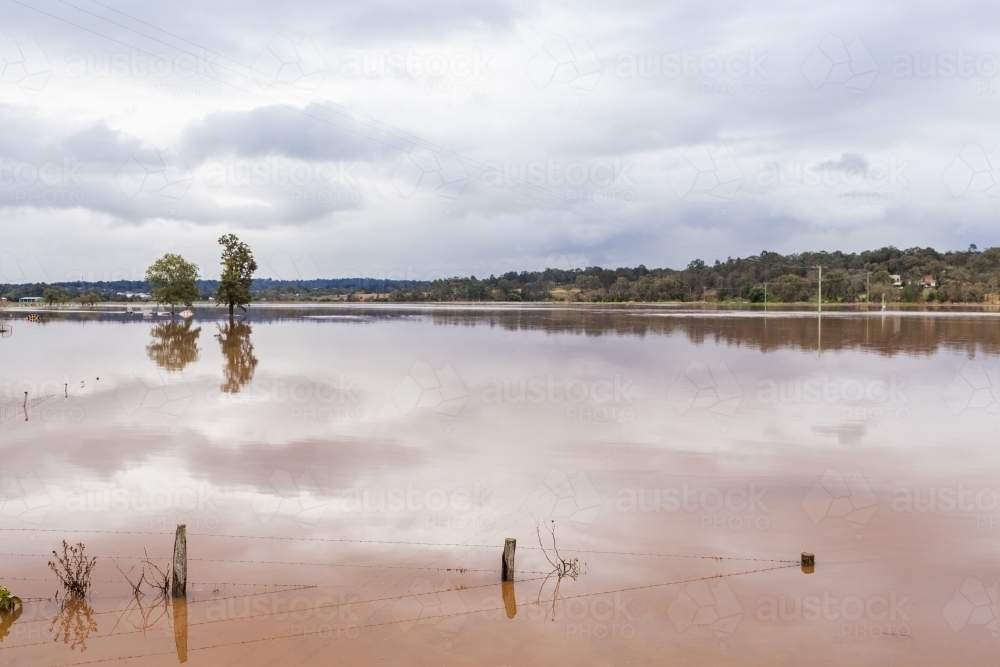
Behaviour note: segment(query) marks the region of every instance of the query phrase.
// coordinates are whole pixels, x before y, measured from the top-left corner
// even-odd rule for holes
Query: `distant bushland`
[[[816,303],[819,290],[819,267],[822,267],[822,298],[825,303],[901,302],[906,303],[1000,303],[1000,248],[940,252],[932,248],[898,249],[892,246],[860,253],[808,252],[786,255],[770,252],[708,264],[697,258],[682,269],[634,267],[604,268],[595,265],[587,268],[510,272],[486,278],[456,277],[430,281],[353,278],[298,280],[253,279],[250,288],[251,301],[296,302],[358,301],[411,302],[497,301],[510,302],[677,302]],[[92,294],[108,301],[136,300],[124,294],[148,293],[151,287],[144,281],[76,282],[0,285],[0,295],[14,301],[24,296],[42,296],[47,288],[60,288],[69,300],[79,300],[82,294]],[[204,299],[217,292],[219,281],[198,279],[196,286]]]

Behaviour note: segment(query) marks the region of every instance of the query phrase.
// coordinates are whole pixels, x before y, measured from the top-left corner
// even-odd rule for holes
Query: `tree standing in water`
[[[240,307],[245,313],[251,300],[250,290],[253,278],[253,273],[257,270],[258,266],[249,247],[238,239],[234,234],[228,234],[218,238],[218,243],[223,246],[221,262],[223,269],[215,295],[217,300],[217,305],[228,304],[230,322],[234,318],[234,307]]]
[[[159,303],[170,305],[172,316],[176,304],[181,303],[191,307],[194,300],[200,297],[200,292],[196,284],[199,270],[197,265],[187,261],[180,255],[167,253],[148,267],[146,273],[146,281],[150,284],[152,297]]]

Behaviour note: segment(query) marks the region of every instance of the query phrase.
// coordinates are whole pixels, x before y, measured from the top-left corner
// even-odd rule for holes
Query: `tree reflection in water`
[[[147,354],[152,361],[162,368],[168,371],[182,371],[188,364],[197,361],[200,351],[197,344],[201,328],[192,326],[192,319],[159,323],[151,328],[150,333],[153,340],[146,347]]]
[[[86,641],[92,632],[97,632],[98,626],[93,617],[94,611],[84,599],[70,598],[60,599],[60,605],[57,613],[49,627],[49,633],[54,633],[54,642],[61,641],[65,644],[70,644],[71,649],[80,648],[81,652],[86,651]]]
[[[223,369],[224,381],[220,388],[223,393],[238,393],[243,386],[252,381],[258,360],[254,355],[254,350],[251,338],[252,329],[246,321],[235,322],[231,320],[224,326],[218,324],[218,332],[215,337],[219,342],[225,362]]]
[[[0,612],[0,642],[9,635],[9,631],[11,627],[23,613],[23,606],[19,605],[9,612]]]

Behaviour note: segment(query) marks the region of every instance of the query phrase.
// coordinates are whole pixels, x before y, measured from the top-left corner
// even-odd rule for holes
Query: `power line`
[[[655,588],[742,575],[765,572],[795,567],[791,565],[783,565],[774,567],[674,581],[568,596],[558,596],[561,600],[575,599]],[[290,634],[241,640],[188,649],[188,651],[209,650],[232,646],[243,645],[275,640],[297,638],[313,635],[313,630]],[[66,663],[65,667],[158,656],[163,655],[175,655],[175,650],[155,653],[138,654],[71,663]],[[505,606],[498,606],[437,615],[421,616],[419,620],[454,617],[477,613],[505,610]],[[349,629],[363,629],[407,622],[403,619],[353,626]]]
[[[262,539],[282,541],[293,541],[358,544],[375,544],[432,547],[450,547],[495,549],[500,547],[496,544],[441,543],[388,540],[362,540],[338,538],[297,537],[200,533],[188,533],[188,537],[201,537],[243,539]],[[687,558],[723,561],[723,560],[769,562],[797,563],[799,561],[748,557],[712,556],[688,554],[673,554],[576,549],[570,548],[566,550],[576,553],[610,555]],[[175,535],[170,532],[136,531],[114,531],[62,529],[5,528],[0,528],[1,531],[76,533],[102,534],[157,535]],[[521,546],[525,550],[544,550],[540,547]]]

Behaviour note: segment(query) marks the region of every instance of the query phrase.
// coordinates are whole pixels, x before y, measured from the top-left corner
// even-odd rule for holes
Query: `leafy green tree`
[[[50,307],[56,303],[63,303],[66,299],[66,294],[62,289],[55,287],[47,287],[43,289],[42,298]]]
[[[751,303],[761,303],[765,301],[765,288],[762,286],[752,286],[747,292],[746,299]]]
[[[922,289],[914,283],[909,283],[903,287],[902,291],[901,300],[908,303],[916,303],[922,300]]]
[[[95,292],[91,291],[80,295],[78,298],[81,304],[92,306],[94,305],[94,303],[102,301],[101,296]]]
[[[170,305],[172,315],[177,304],[192,306],[194,300],[201,296],[196,284],[199,270],[197,265],[187,261],[179,255],[167,253],[147,268],[145,277],[151,288],[151,295],[158,303]]]
[[[234,234],[228,234],[218,238],[218,243],[223,246],[221,262],[223,268],[218,287],[215,294],[218,305],[227,304],[231,321],[234,314],[234,308],[238,306],[245,312],[251,300],[251,288],[254,274],[258,266],[249,247],[238,239]]]

